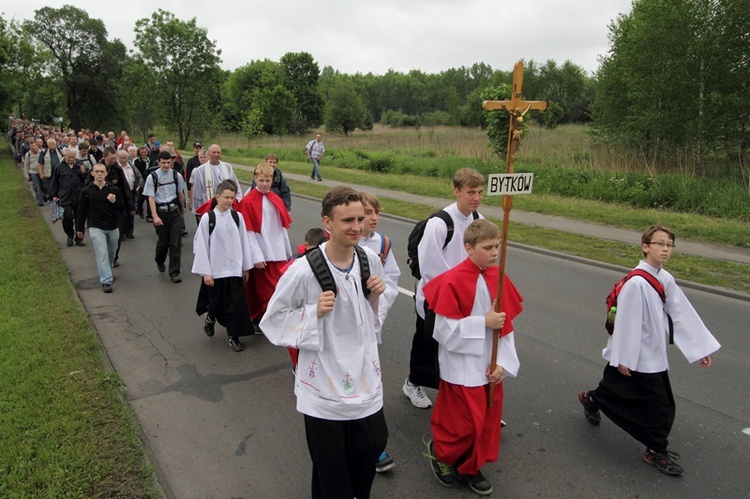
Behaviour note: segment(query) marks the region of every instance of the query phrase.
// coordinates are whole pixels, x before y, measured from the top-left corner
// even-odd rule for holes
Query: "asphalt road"
[[[521,367],[518,379],[507,380],[504,419],[509,423],[503,433],[500,460],[483,468],[499,497],[675,497],[749,497],[750,485],[750,419],[747,389],[750,338],[747,334],[748,302],[687,288],[686,293],[723,346],[709,371],[687,363],[675,348],[671,348],[672,381],[677,403],[677,416],[669,446],[682,454],[683,478],[666,477],[641,461],[642,447],[605,418],[599,427],[588,426],[576,397],[577,390],[596,386],[604,365],[600,352],[607,340],[603,324],[604,298],[622,272],[510,247],[506,269],[525,298],[525,312],[514,322]],[[187,217],[191,237],[183,239],[182,284],[172,284],[166,274],[159,274],[152,260],[156,236],[151,225],[136,219],[136,239],[124,241],[113,294],[101,293],[91,246],[66,248],[61,226],[52,227],[77,289],[99,333],[109,359],[127,388],[126,395],[141,424],[144,438],[168,498],[308,498],[311,467],[304,438],[302,416],[295,411],[291,367],[287,353],[260,336],[250,337],[243,352],[233,353],[221,326],[213,338],[206,337],[194,308],[200,280],[190,273],[195,220]],[[421,438],[429,433],[430,411],[413,408],[400,390],[406,375],[414,318],[412,298],[402,293],[387,318],[381,351],[385,391],[385,409],[390,431],[388,450],[397,463],[393,471],[376,477],[372,497],[475,497],[465,488],[444,489],[431,474]],[[394,239],[394,249],[403,272],[400,286],[413,289],[404,251],[411,224],[382,217],[380,229]],[[294,197],[292,246],[300,243],[306,229],[319,225],[320,203]]]

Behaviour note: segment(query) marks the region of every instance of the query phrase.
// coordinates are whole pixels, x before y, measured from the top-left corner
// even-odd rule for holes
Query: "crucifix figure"
[[[517,149],[522,137],[522,127],[524,116],[529,110],[545,110],[547,106],[546,101],[524,101],[521,93],[523,78],[523,62],[519,61],[514,66],[512,99],[508,101],[483,101],[484,110],[505,110],[509,115],[509,132],[506,163],[507,167],[507,173],[514,173],[514,165]],[[497,296],[495,311],[500,312],[507,244],[507,238],[510,212],[512,208],[513,195],[503,195],[503,220],[499,264],[499,275]],[[497,353],[500,330],[495,330],[493,336],[491,363],[491,372],[496,368]],[[492,405],[494,390],[494,383],[490,383],[488,394],[488,405]]]

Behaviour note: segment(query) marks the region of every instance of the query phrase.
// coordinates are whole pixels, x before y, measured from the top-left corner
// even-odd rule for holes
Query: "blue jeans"
[[[104,230],[92,227],[89,227],[89,233],[94,250],[97,267],[101,284],[112,284],[113,280],[112,265],[118,244],[119,234],[119,229],[108,230]]]
[[[42,182],[39,174],[28,173],[31,180],[33,189],[35,193],[37,204],[44,204],[44,194]]]
[[[311,155],[311,159],[313,163],[313,169],[311,174],[311,178],[315,178],[320,179],[322,178],[320,172],[319,161],[320,160]]]

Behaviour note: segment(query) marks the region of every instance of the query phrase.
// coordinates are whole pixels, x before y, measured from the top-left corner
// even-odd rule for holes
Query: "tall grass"
[[[535,172],[535,193],[560,195],[573,198],[620,203],[639,208],[660,209],[740,220],[750,223],[750,196],[742,180],[718,175],[699,177],[684,171],[664,171],[657,175],[653,166],[644,161],[633,151],[625,152],[610,144],[595,141],[584,125],[564,125],[553,130],[531,125],[525,135],[516,160],[516,170]],[[371,132],[358,131],[348,136],[323,134],[326,147],[325,164],[347,169],[421,177],[450,178],[459,168],[472,167],[485,174],[505,171],[505,163],[491,154],[484,130],[456,127],[389,128],[377,125]],[[282,162],[301,162],[306,160],[304,148],[310,137],[282,136],[250,140],[236,135],[222,135],[216,139],[232,157],[250,158],[251,163],[260,162],[268,152],[275,152]]]

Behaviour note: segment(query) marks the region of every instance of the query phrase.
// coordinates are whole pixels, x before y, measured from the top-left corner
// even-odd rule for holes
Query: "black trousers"
[[[173,211],[158,211],[157,213],[163,224],[160,226],[154,226],[158,237],[155,255],[155,262],[158,264],[164,264],[169,254],[169,261],[168,272],[170,276],[180,275],[181,242],[182,222],[182,217],[179,210]]]
[[[77,228],[76,219],[78,205],[65,205],[64,208],[64,212],[62,220],[62,224],[65,234],[69,237],[73,237],[77,241],[82,239],[77,237],[76,232],[79,231],[83,232],[83,228]]]
[[[375,466],[387,443],[388,431],[382,408],[378,412],[362,419],[343,421],[326,420],[304,415],[306,437],[311,458],[313,463],[312,482],[312,499],[368,499],[375,474]]]
[[[607,365],[599,385],[593,393],[593,399],[599,408],[608,418],[638,441],[655,451],[663,452],[667,450],[669,437],[675,416],[676,408],[669,378],[667,371],[656,373],[642,373],[631,371],[631,377],[624,376],[613,366]]]
[[[438,389],[440,380],[439,371],[438,349],[439,345],[432,335],[434,327],[434,314],[432,314],[432,320],[428,320],[427,323],[418,314],[416,320],[416,331],[413,337],[410,355],[409,372],[409,381],[413,384],[420,386]],[[428,310],[425,302],[425,317],[430,317]]]

